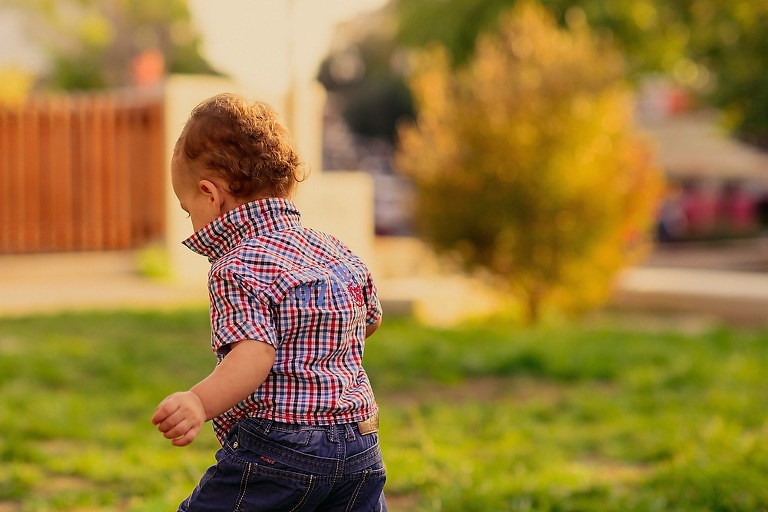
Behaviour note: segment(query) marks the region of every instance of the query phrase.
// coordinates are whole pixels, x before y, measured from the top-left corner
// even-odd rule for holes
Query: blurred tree
[[[460,66],[467,62],[474,51],[476,40],[479,34],[495,29],[500,13],[514,5],[515,0],[395,0],[398,23],[397,38],[400,43],[412,48],[422,48],[432,43],[438,43],[446,49],[454,66]]]
[[[702,41],[695,42],[700,48],[691,58],[690,64],[681,68],[682,73],[690,72],[694,77],[710,70],[714,71],[714,86],[706,93],[707,99],[725,111],[728,126],[746,141],[768,150],[768,87],[766,82],[768,46],[768,1],[732,0],[728,2],[711,2],[694,3],[697,30],[693,35],[700,34]]]
[[[328,92],[333,93],[341,104],[343,118],[353,132],[368,137],[383,138],[394,144],[396,134],[396,124],[400,119],[414,116],[411,96],[403,77],[403,51],[397,46],[394,34],[386,29],[390,24],[382,23],[376,25],[378,29],[366,34],[338,52],[333,53],[322,62],[318,74],[318,79]],[[380,14],[383,19],[392,16],[391,10],[385,9]]]
[[[573,313],[604,301],[615,273],[642,254],[660,193],[661,177],[649,148],[632,126],[633,106],[618,53],[596,41],[585,26],[569,32],[559,29],[553,17],[541,5],[523,0],[501,18],[499,35],[480,37],[475,54],[462,69],[453,70],[446,50],[436,46],[421,56],[411,84],[418,110],[417,123],[402,128],[398,165],[416,184],[416,227],[437,252],[454,258],[468,270],[487,274],[497,289],[505,289],[525,302],[528,319],[535,322],[545,304]]]
[[[161,2],[150,0],[4,0],[5,4],[27,13],[29,38],[35,43],[43,47],[50,62],[50,70],[47,76],[40,77],[40,87],[59,89],[87,89],[122,86],[148,79],[150,74],[163,74],[166,70],[172,72],[212,72],[211,68],[201,56],[198,50],[199,39],[191,24],[186,0],[172,0]]]
[[[747,0],[542,0],[542,4],[551,10],[561,25],[587,24],[603,37],[612,39],[627,58],[629,76],[636,78],[650,72],[664,73],[689,89],[702,100],[723,109],[726,114],[729,127],[747,141],[768,148],[768,89],[765,85],[764,72],[768,41],[765,30],[768,25],[768,2]],[[433,41],[446,47],[455,66],[461,66],[473,53],[478,33],[495,30],[499,13],[515,4],[517,0],[396,0],[399,21],[398,38],[401,43],[412,47],[421,48]]]

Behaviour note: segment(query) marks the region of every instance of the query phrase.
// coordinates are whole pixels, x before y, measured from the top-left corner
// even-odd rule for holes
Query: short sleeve
[[[278,344],[274,320],[268,299],[264,295],[259,293],[259,289],[253,283],[245,282],[242,276],[237,273],[227,269],[223,269],[216,272],[212,272],[209,278],[209,286],[211,307],[212,349],[219,354],[225,354],[230,344],[249,339],[264,342],[276,348]]]

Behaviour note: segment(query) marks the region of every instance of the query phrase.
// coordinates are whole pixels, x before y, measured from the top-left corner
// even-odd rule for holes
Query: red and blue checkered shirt
[[[368,268],[348,247],[330,235],[301,226],[299,211],[289,199],[269,198],[245,204],[221,216],[183,242],[188,248],[208,258],[212,265],[209,274],[209,291],[213,350],[220,362],[226,355],[231,343],[246,340],[268,343],[276,349],[276,360],[265,382],[245,400],[213,420],[214,431],[222,444],[230,428],[245,417],[258,417],[289,423],[323,425],[361,421],[377,412],[377,407],[368,377],[362,365],[366,326],[381,318],[381,307]]]

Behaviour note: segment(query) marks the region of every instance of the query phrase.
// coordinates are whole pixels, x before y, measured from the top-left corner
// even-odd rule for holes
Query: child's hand
[[[189,391],[185,392],[178,392],[168,396],[160,403],[152,419],[152,423],[157,426],[158,430],[163,433],[164,437],[172,440],[172,444],[176,446],[185,446],[191,443],[199,433],[206,420],[206,413],[201,399],[194,392]]]

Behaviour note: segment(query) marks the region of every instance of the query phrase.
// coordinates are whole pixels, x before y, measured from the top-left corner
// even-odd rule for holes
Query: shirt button
[[[233,444],[233,448],[237,449],[239,444],[238,443],[236,440]]]

